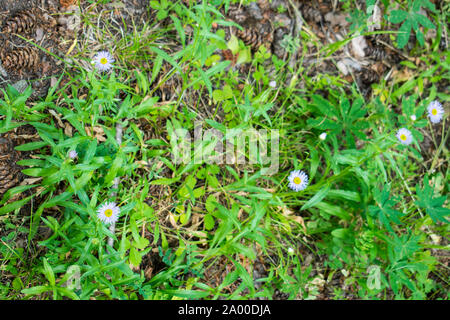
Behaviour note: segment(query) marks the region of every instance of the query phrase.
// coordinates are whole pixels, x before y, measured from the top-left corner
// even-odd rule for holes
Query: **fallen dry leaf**
[[[382,19],[381,9],[376,5],[374,5],[373,8],[373,12],[372,16],[368,18],[368,30],[371,32],[378,29],[381,29],[381,25]]]
[[[86,126],[85,129],[87,135],[91,137],[95,137],[96,138],[98,142],[102,142],[106,141],[105,135],[103,129],[100,127],[93,127]],[[94,131],[95,134],[94,135],[92,131]]]
[[[62,128],[64,127],[64,123],[62,121],[60,117],[54,110],[50,109],[49,108],[49,113],[53,115],[57,121],[58,125]]]
[[[298,223],[302,226],[304,232],[307,233],[307,231],[306,226],[302,217],[300,216],[291,216],[289,217],[292,221],[293,220]]]
[[[301,216],[297,216],[293,214],[295,213],[286,207],[281,207],[282,213],[285,217],[298,223],[302,226],[304,232],[307,233],[306,225],[305,224],[304,220]]]
[[[413,71],[411,69],[404,67],[406,68],[404,68],[400,70],[394,70],[392,74],[392,76],[395,82],[402,82],[407,81],[413,77],[414,75]]]
[[[39,181],[42,180],[42,177],[37,177],[39,178],[28,178],[23,180],[20,185],[30,185],[34,184]]]
[[[351,42],[352,47],[352,51],[355,57],[356,58],[360,59],[364,57],[365,55],[365,49],[368,46],[364,36],[359,36],[354,38],[353,38]]]
[[[65,123],[64,129],[64,133],[68,136],[71,137],[73,136],[73,131],[72,127],[69,123]]]

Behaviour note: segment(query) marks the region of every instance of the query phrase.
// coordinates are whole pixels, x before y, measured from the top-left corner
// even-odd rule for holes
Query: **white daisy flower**
[[[75,151],[77,150],[70,150],[68,154],[69,158],[73,159],[73,160],[77,158],[78,156],[77,152]]]
[[[93,59],[93,63],[94,63],[96,68],[100,71],[107,71],[111,69],[112,68],[112,64],[115,60],[114,59],[110,53],[106,51],[99,51]]]
[[[101,206],[100,207],[97,211],[97,216],[103,223],[108,224],[114,223],[118,220],[120,212],[120,208],[113,202],[108,203],[107,201],[106,203]]]
[[[272,88],[275,88],[277,84],[276,81],[273,80],[269,82],[269,86]]]
[[[324,132],[320,134],[319,137],[321,140],[325,140],[327,136],[327,134],[328,133]]]
[[[412,140],[413,140],[411,132],[409,130],[405,128],[402,128],[398,130],[396,136],[400,142],[401,143],[405,145],[407,145],[411,144]]]
[[[417,118],[416,115],[411,115],[410,118],[412,121],[416,121]]]
[[[428,111],[428,118],[429,116],[431,122],[434,123],[439,123],[442,119],[444,114],[444,110],[441,103],[439,101],[435,100],[429,104],[429,105],[427,109]]]
[[[296,170],[291,172],[288,178],[289,182],[289,187],[295,191],[299,191],[303,190],[307,187],[308,183],[308,176],[305,172],[298,170]]]
[[[294,249],[291,247],[288,248],[288,253],[289,255],[293,255],[294,253]]]

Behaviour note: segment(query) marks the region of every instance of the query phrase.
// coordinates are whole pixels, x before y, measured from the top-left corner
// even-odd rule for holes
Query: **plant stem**
[[[116,124],[116,140],[119,146],[119,148],[122,142],[123,129],[121,121]],[[117,190],[119,185],[120,179],[119,177],[115,177],[113,185],[113,189]],[[115,222],[114,222],[110,225],[109,229],[113,235],[115,232]],[[113,237],[109,237],[108,240],[108,246],[113,247],[114,241]],[[116,197],[117,193],[117,191],[112,192],[112,197]]]

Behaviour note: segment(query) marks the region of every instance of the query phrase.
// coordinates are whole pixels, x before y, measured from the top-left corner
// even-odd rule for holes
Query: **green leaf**
[[[420,188],[419,184],[416,185],[417,201],[415,202],[417,206],[426,209],[426,213],[432,218],[434,222],[440,221],[446,223],[450,223],[449,219],[445,217],[450,216],[450,209],[442,207],[446,200],[448,196],[443,196],[433,197],[434,193],[434,187],[429,186],[429,180],[428,175],[425,175],[423,182],[423,188]]]
[[[375,188],[373,192],[374,193],[374,197],[377,203],[377,206],[369,206],[369,213],[372,217],[376,217],[390,232],[394,232],[390,224],[394,222],[401,225],[401,221],[398,219],[404,214],[394,209],[396,203],[396,199],[390,199],[390,191],[391,187],[390,184],[385,184],[382,191]]]
[[[235,35],[231,35],[231,37],[229,41],[227,43],[227,47],[231,50],[233,55],[238,53],[239,49],[239,44],[238,39]]]
[[[330,215],[338,217],[343,220],[348,221],[352,218],[351,217],[348,212],[341,208],[342,207],[335,206],[325,202],[320,202],[318,203],[313,206],[319,209],[319,210],[324,212]]]
[[[230,85],[224,85],[223,90],[219,90],[219,89],[213,91],[213,98],[216,103],[219,102],[229,99],[231,99],[233,96],[232,90]]]
[[[315,147],[310,147],[310,163],[311,161],[310,169],[309,174],[310,172],[310,180],[314,180],[313,179],[317,171],[317,169],[319,165],[319,157],[318,152]]]
[[[24,206],[33,196],[28,196],[30,197],[27,197],[18,201],[10,203],[0,208],[0,215],[2,215],[8,213]]]
[[[194,290],[163,290],[163,292],[179,297],[189,299],[199,299],[207,297],[207,296],[211,294],[209,292]]]
[[[45,292],[52,291],[53,289],[49,286],[36,286],[31,288],[25,289],[22,290],[21,293],[26,294],[33,295],[37,295],[41,294]]]
[[[3,195],[3,197],[0,202],[0,206],[7,202],[13,195],[22,193],[22,192],[37,186],[37,184],[32,184],[34,185],[19,186],[11,188]]]
[[[130,263],[137,267],[139,266],[142,260],[141,254],[139,253],[135,247],[132,247],[131,246],[129,255]]]
[[[401,49],[407,44],[410,37],[410,32],[412,25],[411,21],[410,20],[406,20],[399,29],[399,33],[400,32],[397,37],[398,47],[399,48]]]
[[[76,294],[72,291],[66,288],[62,287],[57,287],[57,291],[62,295],[67,297],[73,300],[80,300],[80,299],[77,294]]]
[[[56,282],[55,280],[55,276],[53,271],[46,258],[43,259],[44,270],[44,274],[45,276],[49,282],[51,286],[55,286]]]
[[[180,177],[177,177],[173,178],[163,178],[155,180],[150,182],[151,185],[170,185],[180,180]]]
[[[34,142],[28,143],[15,147],[15,150],[22,151],[29,151],[39,149],[50,144],[44,141],[36,141],[38,142]]]
[[[318,203],[322,201],[327,195],[330,190],[330,188],[329,186],[325,186],[318,192],[309,200],[299,209],[301,210],[305,210],[316,205]]]
[[[435,26],[428,18],[421,14],[415,14],[414,16],[417,21],[422,25],[427,28],[431,29],[435,29]]]
[[[330,190],[328,194],[328,197],[331,198],[339,198],[356,202],[360,202],[361,200],[360,194],[356,192],[352,191],[342,190]]]
[[[442,208],[428,208],[427,207],[426,212],[433,220],[433,221],[438,222],[436,221],[441,221],[445,223],[450,223],[450,220],[447,218],[446,217],[450,216],[450,209],[441,207]]]
[[[389,18],[390,22],[397,24],[402,22],[403,21],[408,17],[408,13],[404,11],[400,10],[393,10],[392,12],[391,10],[390,16]]]
[[[337,228],[339,229],[334,229],[331,233],[333,236],[334,237],[341,239],[346,239],[351,233],[351,231],[347,228]]]
[[[206,214],[204,217],[204,225],[206,230],[210,230],[214,228],[215,224],[215,222],[214,217],[210,214]]]
[[[107,185],[111,184],[116,177],[119,169],[121,169],[123,162],[123,154],[122,152],[118,152],[113,162],[111,167],[108,172],[105,178],[105,182]]]
[[[138,237],[137,241],[134,242],[133,245],[135,247],[142,250],[148,247],[149,244],[149,240],[144,237]]]
[[[210,213],[214,211],[217,208],[216,205],[217,202],[216,197],[212,196],[214,195],[209,195],[207,199],[205,204],[206,210]]]
[[[337,116],[335,109],[336,108],[325,99],[322,96],[318,95],[313,95],[312,98],[313,101],[315,106],[317,107],[324,116],[332,115]]]
[[[170,15],[171,19],[173,20],[175,29],[177,30],[178,34],[180,37],[181,42],[184,48],[185,44],[185,33],[184,29],[181,24],[180,20],[175,16],[174,15]]]
[[[181,73],[183,72],[181,69],[180,65],[171,57],[164,51],[156,47],[150,47],[150,50],[157,54],[158,57],[163,59],[165,60],[174,67]]]

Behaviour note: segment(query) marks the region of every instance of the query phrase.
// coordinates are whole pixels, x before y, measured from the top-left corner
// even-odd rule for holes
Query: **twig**
[[[298,38],[300,36],[300,32],[302,28],[303,24],[303,20],[302,16],[300,12],[296,6],[292,1],[293,0],[289,0],[289,2],[293,9],[295,15],[293,32],[294,34],[294,38]],[[298,52],[298,48],[293,54],[288,64],[293,70],[295,64],[297,61],[296,57],[297,57]]]

